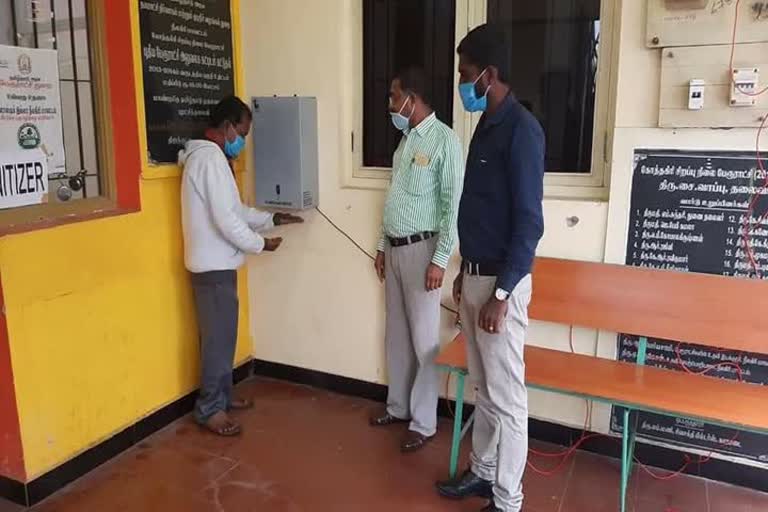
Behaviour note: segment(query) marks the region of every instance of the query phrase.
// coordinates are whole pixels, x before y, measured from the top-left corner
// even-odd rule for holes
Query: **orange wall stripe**
[[[140,129],[137,118],[136,89],[136,79],[133,63],[133,43],[131,21],[131,10],[132,2],[124,0],[104,1],[106,32],[106,40],[112,125],[118,206],[123,209],[136,210],[140,209],[140,190],[139,186],[142,158],[140,146]]]
[[[0,284],[0,332],[0,475],[22,482],[26,481],[23,453],[12,366],[7,325],[1,283]]]

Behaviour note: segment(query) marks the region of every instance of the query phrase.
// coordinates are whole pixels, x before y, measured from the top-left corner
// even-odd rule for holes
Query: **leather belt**
[[[480,263],[476,263],[464,260],[462,262],[462,269],[465,274],[477,276],[492,277],[498,276],[501,270],[501,265],[497,264]]]
[[[392,247],[400,247],[409,245],[423,241],[427,240],[435,236],[438,233],[432,232],[424,232],[400,238],[387,237],[389,242]]]

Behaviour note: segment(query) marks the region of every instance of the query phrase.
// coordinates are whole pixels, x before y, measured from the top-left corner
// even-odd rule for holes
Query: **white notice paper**
[[[40,150],[48,157],[47,169],[52,173],[65,172],[65,159],[60,96],[57,52],[53,50],[24,48],[0,45],[0,152],[5,160],[10,151],[21,150],[27,151]]]
[[[32,205],[47,202],[48,188],[48,157],[39,149],[27,150],[15,149],[10,151],[0,150],[0,209],[4,209]]]

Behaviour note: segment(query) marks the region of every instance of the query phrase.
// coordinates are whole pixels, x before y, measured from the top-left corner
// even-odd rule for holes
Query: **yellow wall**
[[[179,201],[180,179],[176,176],[141,181],[142,213],[80,223],[0,238],[0,264],[27,477],[31,480],[196,388],[198,369],[198,345],[190,285],[183,265]],[[236,360],[242,361],[251,356],[244,271],[241,276],[241,321]]]
[[[252,333],[258,342],[253,353],[258,358],[379,383],[386,381],[383,341],[384,303],[382,289],[375,277],[370,262],[315,212],[307,212],[308,223],[286,234],[289,238],[277,255],[252,260],[249,268]],[[363,87],[358,74],[361,37],[360,0],[337,0],[333,2],[308,2],[300,0],[254,0],[241,3],[241,18],[248,21],[250,29],[243,34],[245,86],[248,95],[294,94],[316,96],[318,104],[321,209],[365,248],[374,251],[385,192],[346,186],[344,176],[350,174],[349,133],[358,126],[355,90]],[[604,0],[615,2],[617,39],[613,51],[618,56],[615,117],[610,157],[610,188],[608,200],[594,201],[546,198],[544,204],[546,231],[537,253],[542,256],[623,263],[627,231],[633,148],[648,147],[754,149],[756,130],[666,130],[657,128],[658,98],[661,50],[649,50],[644,46],[645,2],[634,0]],[[585,424],[585,400],[532,390],[530,400],[531,414],[535,417],[580,428]],[[576,328],[574,336],[576,351],[613,358],[616,351],[616,334]],[[569,351],[569,327],[532,322],[528,343]],[[608,433],[610,408],[596,404],[591,429]],[[443,338],[449,340],[453,332],[450,315],[444,315]],[[457,35],[470,22],[459,15]],[[581,221],[573,228],[565,221],[573,215]],[[450,303],[448,286],[444,287],[444,301]],[[468,0],[471,11],[481,0]],[[768,136],[762,146],[768,148]]]

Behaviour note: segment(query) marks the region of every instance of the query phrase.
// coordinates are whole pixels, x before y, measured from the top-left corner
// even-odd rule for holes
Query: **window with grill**
[[[69,202],[79,199],[92,198],[104,195],[104,188],[99,141],[99,129],[97,119],[97,71],[94,66],[91,32],[89,28],[88,4],[86,0],[0,0],[0,45],[37,49],[56,50],[58,64],[60,107],[66,167],[50,170],[48,186],[48,203]]]
[[[487,0],[487,18],[489,23],[496,23],[504,27],[513,50],[511,86],[518,99],[531,110],[543,125],[546,136],[546,163],[548,172],[567,173],[590,173],[592,166],[592,155],[600,30],[600,0],[552,0],[530,1]]]
[[[428,78],[432,106],[438,118],[448,125],[452,125],[455,69],[455,34],[456,0],[363,0],[363,167],[388,168],[392,166],[392,156],[400,137],[399,132],[392,126],[388,110],[388,97],[391,80],[396,72],[410,66],[422,67]]]

